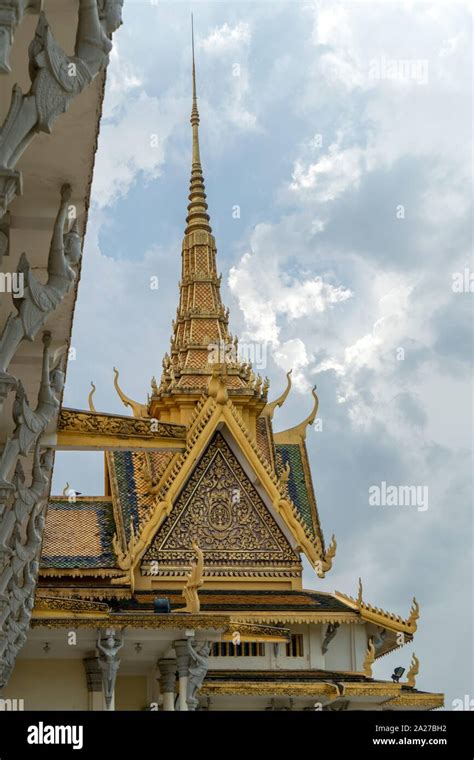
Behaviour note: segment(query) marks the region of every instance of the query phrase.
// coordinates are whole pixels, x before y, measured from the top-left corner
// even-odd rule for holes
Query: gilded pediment
[[[169,515],[160,527],[143,559],[142,568],[145,572],[152,562],[158,563],[158,570],[176,565],[189,565],[194,556],[191,542],[196,541],[204,553],[206,568],[222,566],[243,568],[267,565],[277,568],[299,565],[299,556],[295,552],[266,505],[228,445],[221,433],[216,432],[178,497]]]

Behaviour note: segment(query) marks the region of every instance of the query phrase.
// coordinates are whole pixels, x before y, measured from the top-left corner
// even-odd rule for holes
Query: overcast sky
[[[357,594],[357,577],[362,576],[366,601],[406,616],[414,594],[422,609],[415,644],[379,661],[373,675],[388,679],[395,665],[409,666],[412,650],[421,659],[417,688],[447,693],[446,706],[467,694],[474,698],[472,671],[472,401],[470,393],[472,293],[453,290],[453,276],[470,266],[471,20],[467,2],[242,2],[196,3],[125,0],[124,25],[115,36],[94,175],[93,192],[72,340],[78,358],[69,364],[64,404],[85,409],[91,379],[97,384],[96,409],[125,413],[113,389],[113,365],[118,367],[126,394],[145,402],[152,375],[159,377],[175,311],[190,169],[190,11],[194,11],[202,158],[225,304],[231,308],[231,330],[243,340],[265,346],[271,399],[283,390],[286,371],[293,366],[294,386],[291,396],[273,420],[277,431],[300,421],[311,408],[310,386],[317,383],[322,429],[309,429],[307,440],[325,539],[335,533],[339,544],[333,570],[320,582],[309,568],[305,574],[306,587]],[[103,493],[102,458],[93,454],[57,454],[53,493],[61,492],[66,482],[86,495]],[[427,506],[370,506],[369,488],[382,484],[427,487]],[[151,276],[159,276],[159,290],[150,290]]]

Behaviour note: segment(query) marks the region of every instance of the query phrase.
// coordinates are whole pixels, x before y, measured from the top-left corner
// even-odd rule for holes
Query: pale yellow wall
[[[368,640],[367,625],[356,625],[354,628],[354,639],[355,661],[355,670],[362,671],[364,666],[368,645]]]
[[[352,625],[345,624],[341,624],[336,635],[330,644],[327,652],[324,657],[325,669],[330,670],[346,670],[353,671],[355,668],[354,656],[353,654]]]
[[[18,660],[8,684],[0,693],[1,698],[24,699],[24,710],[88,710],[88,695],[84,668],[82,660],[54,660],[49,658],[42,660]]]
[[[145,676],[122,676],[118,675],[116,683],[115,698],[115,710],[129,710],[133,711],[142,710],[147,706],[147,680]]]

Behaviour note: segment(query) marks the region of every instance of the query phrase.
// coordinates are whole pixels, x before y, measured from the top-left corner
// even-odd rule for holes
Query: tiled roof
[[[175,454],[171,452],[143,452],[115,451],[107,454],[112,494],[110,500],[86,498],[70,503],[68,499],[58,498],[51,500],[47,519],[42,557],[42,568],[70,569],[117,568],[116,559],[112,547],[112,537],[115,531],[113,502],[122,515],[122,521],[128,541],[130,537],[130,525],[132,521],[136,534],[140,532],[144,522],[148,519],[154,504],[154,496],[149,492],[146,471],[150,473],[156,484]],[[290,474],[288,482],[289,494],[305,523],[314,534],[320,534],[315,501],[305,449],[298,444],[277,444],[276,448],[284,465],[290,462]],[[257,424],[257,442],[263,457],[270,463],[274,462],[274,444],[269,421],[262,417]],[[219,608],[209,599],[210,610]],[[303,605],[300,609],[308,609],[306,601]],[[258,601],[254,609],[262,607]],[[233,599],[231,609],[235,608]]]
[[[312,682],[317,681],[326,682],[330,681],[339,682],[351,682],[358,683],[362,682],[373,683],[372,679],[368,679],[362,674],[339,671],[317,670],[255,670],[251,669],[247,670],[209,670],[206,675],[205,683],[214,682],[253,682],[257,683],[280,682]]]
[[[112,490],[116,504],[121,508],[127,541],[130,537],[130,523],[132,519],[135,532],[138,533],[143,523],[147,518],[148,511],[153,507],[154,499],[149,492],[143,472],[147,457],[150,464],[151,473],[154,479],[158,479],[175,453],[171,451],[163,452],[141,452],[115,451],[107,454],[107,459],[112,486]]]
[[[268,612],[272,611],[335,612],[353,612],[352,608],[331,595],[309,590],[296,591],[256,590],[206,590],[204,586],[199,595],[202,611],[214,612],[219,611],[257,611]],[[136,607],[151,608],[156,597],[165,597],[169,598],[172,608],[183,606],[183,597],[179,590],[174,591],[155,589],[151,592],[136,592],[136,601],[130,605]],[[119,601],[121,609],[126,609],[130,604],[126,601]]]
[[[271,423],[268,417],[259,417],[256,422],[256,438],[257,446],[269,465],[274,469],[274,445],[271,430]]]
[[[45,527],[41,560],[41,568],[70,569],[117,568],[116,560],[112,545],[112,539],[115,531],[112,501],[81,499],[71,502],[66,498],[52,498],[49,503]]]
[[[306,447],[297,443],[276,443],[276,450],[281,456],[284,467],[288,462],[290,466],[290,473],[288,481],[288,491],[291,498],[304,522],[313,534],[320,535],[322,540],[317,513],[316,501],[310,475],[310,468],[307,456]]]

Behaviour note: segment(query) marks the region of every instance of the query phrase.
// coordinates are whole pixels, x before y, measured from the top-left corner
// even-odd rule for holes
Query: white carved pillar
[[[179,683],[179,711],[188,711],[187,698],[187,690],[190,660],[190,656],[187,639],[182,639],[174,642],[174,647],[177,657],[177,664]]]
[[[91,711],[100,711],[104,710],[104,699],[102,683],[102,671],[97,656],[93,655],[84,658],[83,662],[86,674],[88,697],[88,709]]]
[[[175,659],[162,659],[158,661],[158,665],[160,672],[160,680],[161,692],[163,696],[163,705],[162,709],[165,711],[174,711],[175,692],[176,674],[177,664]]]

